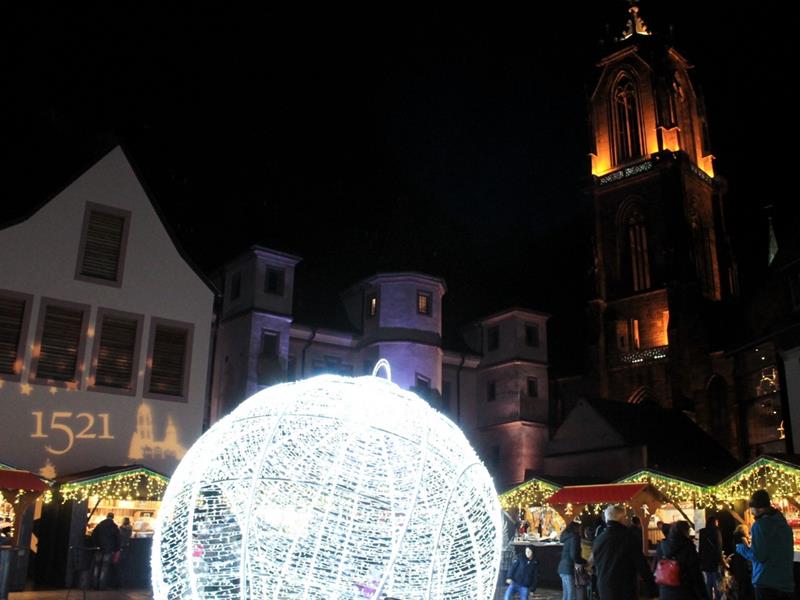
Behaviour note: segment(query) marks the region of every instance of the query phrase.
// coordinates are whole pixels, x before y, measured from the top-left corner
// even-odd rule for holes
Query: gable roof
[[[738,468],[739,464],[731,455],[682,411],[663,408],[653,403],[630,404],[621,402],[595,399],[579,401],[585,403],[623,439],[626,446],[644,446],[647,450],[647,467],[701,484],[713,484]]]
[[[35,214],[94,167],[117,148],[121,150],[137,181],[140,185],[168,236],[180,256],[184,261],[212,292],[215,296],[219,296],[219,291],[208,276],[199,268],[183,248],[155,198],[153,193],[131,153],[124,143],[114,140],[113,142],[103,145],[101,149],[79,168],[61,185],[48,196],[42,198],[40,202],[31,206],[24,214],[16,214],[10,219],[0,223],[0,231],[7,228],[23,223]]]

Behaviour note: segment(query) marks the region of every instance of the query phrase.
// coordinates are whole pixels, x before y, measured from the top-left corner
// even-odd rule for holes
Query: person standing
[[[743,542],[737,543],[736,552],[753,563],[752,581],[755,591],[755,600],[782,600],[791,598],[794,590],[793,571],[793,534],[782,513],[772,507],[769,495],[766,490],[757,490],[750,498],[749,505],[755,520],[750,532],[752,542],[749,546]]]
[[[580,526],[578,522],[573,521],[565,528],[560,537],[560,541],[563,545],[560,560],[558,566],[558,573],[562,581],[563,596],[563,600],[583,600],[578,598],[578,590],[576,584],[576,565],[585,565],[586,561],[582,556],[579,530]]]
[[[733,582],[733,588],[727,597],[731,600],[754,600],[754,592],[752,582],[752,566],[750,562],[742,556],[734,552],[728,559],[728,566]],[[745,526],[739,525],[733,533],[733,541],[735,545],[742,543],[747,545],[748,541]]]
[[[508,587],[504,596],[504,600],[511,600],[516,592],[521,600],[528,600],[529,593],[536,591],[538,580],[538,570],[539,562],[534,556],[534,551],[532,546],[527,546],[524,551],[524,555],[517,555],[508,570],[506,577],[506,583]]]
[[[723,563],[723,543],[721,531],[718,526],[719,522],[717,516],[711,516],[708,520],[706,526],[699,533],[699,551],[700,567],[702,571],[709,600],[716,600],[720,599],[719,583],[720,569]]]
[[[656,552],[656,564],[662,559],[671,559],[677,561],[679,574],[680,586],[659,585],[659,596],[661,600],[709,600],[711,596],[708,595],[700,564],[700,558],[690,538],[690,527],[687,521],[677,521],[672,524],[668,538],[660,543]]]
[[[620,506],[610,505],[605,509],[606,529],[595,539],[593,547],[594,566],[597,578],[597,589],[600,600],[638,600],[637,577],[641,579],[645,587],[644,592],[651,598],[658,597],[658,589],[647,561],[642,553],[641,539],[637,540],[625,524],[625,512]]]
[[[113,555],[120,550],[121,541],[119,529],[115,522],[113,513],[108,513],[106,518],[97,525],[92,532],[91,539],[92,543],[99,549],[97,554],[95,555],[94,576],[95,583],[98,589],[107,589],[109,576],[112,566]]]

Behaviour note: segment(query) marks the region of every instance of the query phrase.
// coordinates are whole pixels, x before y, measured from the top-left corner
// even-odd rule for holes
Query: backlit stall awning
[[[550,497],[547,502],[560,513],[567,523],[584,512],[599,513],[607,504],[618,504],[633,511],[640,519],[643,524],[649,520],[649,515],[669,500],[652,484],[639,482],[640,483],[626,483],[574,486],[563,487]],[[646,531],[643,527],[642,538],[643,549],[647,550],[647,542]]]
[[[8,509],[9,522],[13,521],[13,531],[12,540],[15,544],[19,538],[21,521],[28,507],[37,501],[43,493],[49,497],[50,487],[46,480],[31,472],[19,469],[10,468],[4,465],[0,469],[0,496]]]

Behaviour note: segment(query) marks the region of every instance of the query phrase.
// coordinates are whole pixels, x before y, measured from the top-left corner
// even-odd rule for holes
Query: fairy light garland
[[[719,504],[731,507],[738,501],[747,500],[756,490],[766,489],[773,498],[779,498],[794,497],[800,495],[800,468],[765,456],[756,460],[715,487],[714,494]]]
[[[505,510],[519,509],[520,507],[529,508],[535,506],[545,506],[547,499],[560,489],[560,486],[538,479],[533,479],[515,487],[499,496],[501,507]]]
[[[324,375],[307,380],[268,388],[251,397],[218,422],[195,443],[178,466],[165,495],[155,529],[152,558],[153,593],[154,599],[181,598],[208,600],[267,598],[406,598],[487,600],[494,598],[503,542],[502,514],[491,477],[459,427],[416,395],[382,378]]]
[[[156,500],[162,498],[169,482],[168,478],[144,468],[112,474],[84,481],[70,482],[62,484],[59,489],[63,503],[69,500],[84,501],[91,497],[97,497],[112,500]]]
[[[619,483],[650,483],[671,500],[675,501],[681,504],[693,504],[700,508],[709,508],[716,505],[713,486],[703,486],[665,475],[645,469],[620,480]]]

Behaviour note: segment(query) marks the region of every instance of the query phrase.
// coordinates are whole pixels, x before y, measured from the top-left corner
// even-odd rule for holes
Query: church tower
[[[722,198],[724,182],[715,175],[703,102],[690,78],[691,63],[666,41],[648,30],[636,2],[631,2],[626,30],[608,54],[598,62],[599,73],[590,99],[591,149],[591,183],[588,188],[593,213],[594,291],[590,307],[590,395],[631,402],[649,401],[695,413],[698,422],[729,448],[734,443],[732,381],[718,348],[716,334],[728,300],[737,293],[736,268],[725,231]]]

